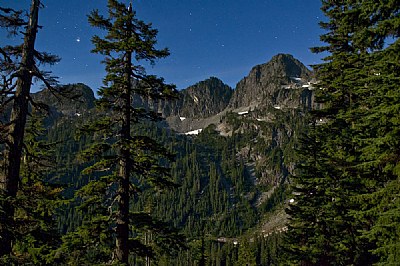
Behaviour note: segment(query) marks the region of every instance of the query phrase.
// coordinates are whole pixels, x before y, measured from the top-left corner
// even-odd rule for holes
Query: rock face
[[[134,106],[140,106],[155,111],[165,117],[181,117],[182,119],[191,118],[206,118],[214,115],[220,112],[226,108],[232,96],[233,92],[232,88],[225,84],[217,78],[211,76],[211,78],[197,83],[181,91],[179,99],[166,101],[162,100],[156,101],[149,99],[145,99],[142,97],[135,97],[134,102]]]
[[[225,84],[220,80],[212,76],[211,78],[193,85],[182,91],[182,97],[180,101],[178,111],[179,112],[174,115],[178,115],[182,117],[197,118],[206,118],[217,114],[225,109],[228,105],[232,96],[233,92],[232,88]]]
[[[198,83],[186,89],[181,92],[182,96],[179,101],[172,103],[164,104],[161,111],[170,127],[179,132],[186,132],[206,127],[211,124],[218,125],[227,112],[234,112],[240,115],[256,110],[260,114],[264,114],[264,116],[258,116],[259,119],[268,120],[272,109],[277,109],[284,110],[302,108],[312,109],[313,105],[313,99],[312,86],[313,74],[309,69],[291,55],[285,54],[278,54],[267,63],[253,67],[248,76],[242,79],[237,85],[234,91],[217,78],[212,78]],[[165,110],[169,110],[168,114]]]
[[[278,106],[285,102],[291,95],[290,90],[301,88],[307,85],[311,79],[312,75],[311,71],[306,68],[303,64],[291,55],[285,54],[278,54],[271,59],[268,63],[253,67],[248,76],[241,80],[237,85],[229,105],[230,108],[234,109],[242,107],[256,107],[261,105],[268,106]],[[299,104],[297,102],[292,104]]]
[[[44,103],[51,107],[50,111],[51,115],[58,115],[73,116],[85,113],[94,107],[94,103],[95,99],[92,89],[81,83],[76,84],[70,84],[61,86],[57,89],[63,92],[66,97],[56,96],[47,89],[45,89],[34,94],[32,96],[36,101]],[[72,100],[69,98],[73,98]]]

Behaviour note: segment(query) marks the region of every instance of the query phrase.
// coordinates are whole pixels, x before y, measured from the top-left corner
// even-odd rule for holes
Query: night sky
[[[154,28],[159,30],[157,48],[169,47],[172,56],[157,61],[155,66],[147,69],[148,74],[156,74],[165,78],[166,82],[176,84],[181,89],[212,76],[216,76],[232,87],[249,72],[253,66],[267,62],[276,53],[289,53],[307,65],[320,62],[321,55],[312,54],[308,48],[320,45],[319,36],[322,32],[317,23],[324,18],[320,9],[321,2],[317,0],[170,0],[134,0],[133,5],[139,19],[153,23]],[[54,75],[58,76],[61,84],[82,82],[95,89],[101,86],[104,73],[104,65],[99,64],[103,56],[89,53],[93,46],[90,41],[91,36],[103,33],[89,26],[86,16],[94,9],[99,9],[102,14],[107,15],[106,0],[43,0],[45,8],[40,11],[39,22],[44,28],[38,32],[36,49],[56,54],[62,58],[61,62],[51,68]],[[29,10],[30,0],[0,0],[0,6]],[[5,32],[1,32],[0,46],[22,40],[7,39]],[[124,3],[129,4],[130,0],[125,0]]]

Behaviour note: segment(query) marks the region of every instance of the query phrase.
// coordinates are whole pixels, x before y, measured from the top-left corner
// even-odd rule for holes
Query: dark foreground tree
[[[291,262],[303,265],[329,265],[333,264],[346,265],[360,265],[374,261],[364,253],[368,253],[368,243],[364,246],[360,239],[361,230],[365,227],[364,221],[355,218],[351,215],[357,207],[352,197],[365,192],[365,187],[362,183],[360,173],[354,170],[357,163],[358,149],[356,141],[357,131],[354,127],[355,112],[357,105],[355,91],[360,76],[359,69],[362,65],[363,51],[359,53],[351,41],[351,37],[360,25],[358,19],[359,7],[351,1],[342,1],[336,2],[322,1],[322,10],[328,18],[327,22],[321,23],[321,27],[328,31],[320,39],[328,44],[327,46],[315,48],[315,52],[329,52],[324,63],[314,67],[320,82],[317,86],[316,97],[317,101],[323,104],[323,108],[313,112],[308,130],[300,148],[301,161],[298,168],[297,175],[294,179],[294,201],[287,212],[290,216],[287,244],[287,250],[290,256]]]
[[[156,120],[159,116],[150,110],[134,107],[133,100],[136,96],[154,100],[176,96],[175,86],[164,84],[163,79],[146,74],[144,67],[139,64],[143,60],[152,64],[158,59],[170,55],[167,49],[155,49],[157,30],[137,18],[131,4],[128,9],[124,4],[114,0],[108,0],[109,13],[107,18],[94,11],[88,16],[91,25],[108,31],[105,37],[94,36],[92,40],[95,46],[92,52],[104,55],[107,74],[104,80],[104,86],[98,92],[100,97],[97,101],[97,107],[102,113],[102,117],[82,130],[95,135],[96,143],[81,154],[81,159],[92,161],[93,165],[87,168],[83,173],[92,176],[89,183],[76,193],[82,203],[79,208],[84,212],[83,224],[73,233],[65,238],[64,251],[79,255],[72,258],[79,261],[74,263],[90,262],[91,263],[112,262],[122,265],[128,265],[130,253],[143,257],[152,257],[153,253],[151,243],[165,244],[169,242],[173,245],[177,244],[176,233],[164,224],[154,220],[148,212],[130,212],[130,202],[136,199],[140,190],[151,187],[166,188],[173,187],[167,165],[168,159],[172,159],[171,154],[151,138],[135,134],[134,125],[144,120]],[[81,251],[78,247],[84,247]]]
[[[400,188],[400,97],[400,1],[383,1],[378,4],[373,1],[365,1],[368,12],[364,16],[372,20],[372,24],[356,37],[357,42],[373,41],[375,49],[368,56],[364,69],[365,77],[362,81],[366,91],[362,95],[366,94],[358,125],[362,133],[362,155],[359,170],[368,174],[368,179],[374,181],[369,183],[379,185],[374,189],[370,189],[368,193],[357,198],[359,202],[363,202],[363,211],[358,214],[363,218],[374,221],[371,230],[365,231],[363,235],[365,241],[376,241],[376,247],[373,253],[379,256],[379,265],[396,265],[400,260],[400,202],[399,198]]]
[[[18,192],[12,203],[15,209],[14,219],[11,227],[14,235],[12,255],[4,256],[0,263],[7,265],[25,265],[31,263],[38,265],[53,265],[54,252],[61,242],[61,238],[57,229],[55,217],[56,211],[62,202],[60,194],[63,189],[47,176],[43,173],[49,173],[54,170],[55,163],[53,159],[53,149],[55,144],[46,142],[43,137],[45,132],[42,123],[44,115],[37,112],[33,112],[27,122],[24,140],[24,145],[23,158],[21,164],[21,175]]]
[[[1,103],[0,110],[2,116],[0,119],[0,150],[2,156],[0,179],[0,208],[1,212],[0,219],[0,257],[11,254],[13,250],[13,246],[16,242],[16,233],[15,229],[17,216],[16,210],[18,202],[17,197],[19,191],[23,185],[21,178],[21,171],[22,157],[27,148],[25,141],[26,123],[31,107],[37,109],[42,109],[46,106],[34,102],[30,95],[30,90],[32,82],[34,78],[43,82],[52,91],[55,81],[47,72],[39,71],[38,64],[53,64],[59,60],[57,57],[35,50],[35,43],[38,30],[38,15],[41,4],[39,0],[32,0],[28,18],[25,20],[23,11],[17,11],[10,8],[0,7],[0,26],[6,29],[11,36],[17,35],[21,34],[21,27],[25,27],[23,44],[14,46],[8,45],[4,47],[0,47],[0,71],[1,75],[0,88],[0,99]]]
[[[306,137],[301,148],[302,160],[298,168],[298,173],[294,180],[294,202],[287,211],[291,215],[286,243],[290,263],[305,265],[371,265],[378,262],[391,263],[396,260],[399,228],[397,211],[399,206],[396,198],[398,194],[399,162],[399,78],[399,1],[358,1],[322,1],[322,9],[329,20],[320,24],[328,32],[320,37],[328,46],[314,48],[314,52],[328,52],[325,63],[315,66],[319,81],[316,92],[317,99],[324,107],[313,112],[312,120],[317,122],[317,126],[308,128]]]

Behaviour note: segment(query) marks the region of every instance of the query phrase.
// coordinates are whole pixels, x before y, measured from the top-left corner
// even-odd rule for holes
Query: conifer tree
[[[356,213],[358,215],[373,222],[372,228],[364,232],[364,241],[376,241],[376,247],[373,253],[379,256],[379,265],[395,265],[400,260],[400,245],[399,236],[400,232],[399,205],[398,196],[400,192],[399,180],[400,174],[400,145],[399,141],[400,137],[399,127],[400,123],[399,115],[400,101],[400,22],[400,1],[385,1],[377,3],[373,1],[365,1],[363,4],[364,8],[363,19],[371,22],[355,36],[355,43],[359,45],[367,43],[370,49],[363,70],[364,77],[361,81],[364,86],[358,92],[362,100],[362,109],[358,112],[360,117],[357,124],[362,136],[360,143],[361,153],[358,171],[363,172],[368,184],[369,190],[367,194],[358,196],[357,200],[362,202],[362,211]]]
[[[46,72],[39,70],[38,64],[52,64],[60,60],[56,57],[45,52],[38,52],[35,48],[36,36],[39,28],[38,23],[38,16],[41,5],[40,0],[32,0],[28,20],[23,17],[24,13],[10,8],[0,7],[0,26],[6,29],[11,36],[19,35],[21,27],[25,28],[23,44],[14,46],[9,45],[0,48],[0,68],[1,76],[0,99],[1,103],[0,112],[8,115],[2,118],[0,126],[1,137],[0,139],[2,158],[2,170],[0,174],[0,192],[1,202],[0,207],[1,211],[0,222],[0,256],[11,254],[15,237],[12,227],[15,225],[15,200],[21,185],[21,163],[24,147],[24,139],[26,128],[26,123],[29,112],[29,105],[41,109],[45,107],[43,104],[35,103],[30,96],[30,89],[34,77],[43,82],[45,86],[52,90],[56,80]]]
[[[357,265],[371,265],[380,259],[371,251],[375,249],[383,251],[379,246],[385,243],[392,247],[397,241],[383,241],[378,232],[389,232],[381,227],[396,231],[397,223],[383,224],[381,202],[385,193],[381,190],[389,180],[398,178],[397,169],[399,164],[398,153],[398,70],[398,59],[399,9],[398,1],[383,2],[367,1],[343,1],[337,2],[323,1],[322,9],[329,20],[320,24],[328,32],[320,37],[328,46],[313,48],[314,52],[328,52],[325,63],[315,66],[318,79],[317,101],[324,104],[322,109],[314,111],[311,120],[318,121],[319,125],[305,132],[310,136],[302,143],[302,158],[294,184],[294,202],[287,212],[291,215],[286,243],[291,262],[306,265],[328,265],[332,264]],[[394,42],[386,47],[388,38],[394,38]],[[385,208],[389,216],[395,213]],[[385,58],[384,54],[391,54],[390,58]]]
[[[33,112],[27,122],[24,140],[24,148],[21,169],[21,177],[18,191],[16,196],[13,200],[13,205],[15,209],[14,221],[11,228],[15,237],[13,241],[13,251],[11,255],[3,257],[0,261],[5,264],[22,265],[33,263],[36,265],[52,265],[54,252],[60,243],[60,236],[57,230],[55,218],[55,214],[62,201],[60,194],[63,188],[42,173],[50,173],[53,169],[55,163],[52,156],[52,151],[54,147],[54,143],[48,143],[43,139],[45,131],[42,124],[44,115],[39,112]]]
[[[176,186],[171,180],[166,161],[174,157],[162,146],[148,136],[139,135],[133,130],[136,124],[146,119],[159,120],[158,115],[152,111],[133,106],[134,97],[157,99],[173,97],[177,94],[174,86],[165,84],[162,78],[146,74],[145,68],[140,64],[143,60],[154,64],[156,60],[170,55],[167,49],[155,49],[157,30],[137,18],[131,4],[128,9],[124,4],[114,0],[108,0],[108,17],[101,16],[96,9],[89,15],[89,23],[93,26],[107,31],[105,37],[93,36],[92,41],[95,46],[92,52],[104,55],[107,74],[104,79],[104,85],[98,92],[100,97],[97,101],[97,106],[104,116],[81,130],[95,134],[96,143],[81,154],[81,160],[95,161],[82,173],[92,176],[90,182],[76,193],[81,200],[80,210],[84,211],[84,220],[78,231],[67,236],[63,249],[67,254],[71,249],[81,255],[72,259],[80,259],[92,263],[114,262],[120,265],[129,265],[130,254],[142,257],[154,257],[154,252],[151,242],[161,246],[168,242],[172,245],[179,245],[176,232],[153,218],[148,211],[131,212],[131,203],[137,199],[139,191],[147,187],[169,188]],[[143,241],[149,239],[150,234],[152,241]],[[86,247],[79,250],[80,245]]]
[[[314,67],[320,81],[318,85],[319,89],[316,93],[317,101],[324,104],[322,110],[317,110],[311,118],[311,127],[306,133],[310,136],[303,141],[301,150],[303,154],[294,188],[294,202],[288,211],[291,217],[287,242],[292,244],[286,249],[293,255],[293,261],[305,265],[328,265],[333,262],[347,264],[357,263],[361,251],[357,249],[357,232],[363,227],[359,222],[352,219],[351,212],[354,207],[350,199],[354,193],[360,193],[364,189],[360,185],[360,176],[353,170],[356,153],[356,148],[353,140],[354,132],[352,125],[354,117],[350,115],[354,107],[354,94],[353,90],[357,76],[357,68],[359,63],[359,57],[350,39],[357,26],[357,7],[348,1],[335,2],[323,1],[322,9],[330,21],[320,24],[329,32],[321,36],[321,40],[327,43],[325,47],[314,48],[314,52],[329,52],[329,56],[325,58],[325,63]],[[315,127],[315,120],[325,122]]]

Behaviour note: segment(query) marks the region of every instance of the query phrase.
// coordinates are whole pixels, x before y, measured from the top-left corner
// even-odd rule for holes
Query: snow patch
[[[282,108],[279,106],[274,106],[274,108],[280,110]]]
[[[296,77],[292,77],[290,78],[296,81],[302,81],[302,78]]]
[[[83,114],[78,113],[74,114],[79,117]]]
[[[306,84],[302,85],[302,88],[308,88],[308,90],[312,90],[313,88],[312,84],[309,82],[307,83],[309,84]]]
[[[250,112],[248,111],[241,111],[243,112],[238,112],[238,115],[242,115],[247,114]]]
[[[187,118],[185,117],[180,117],[180,120],[183,121]]]
[[[195,103],[199,103],[199,99],[195,96],[193,98]]]
[[[185,135],[197,135],[204,129],[199,129],[191,131],[185,133]]]

